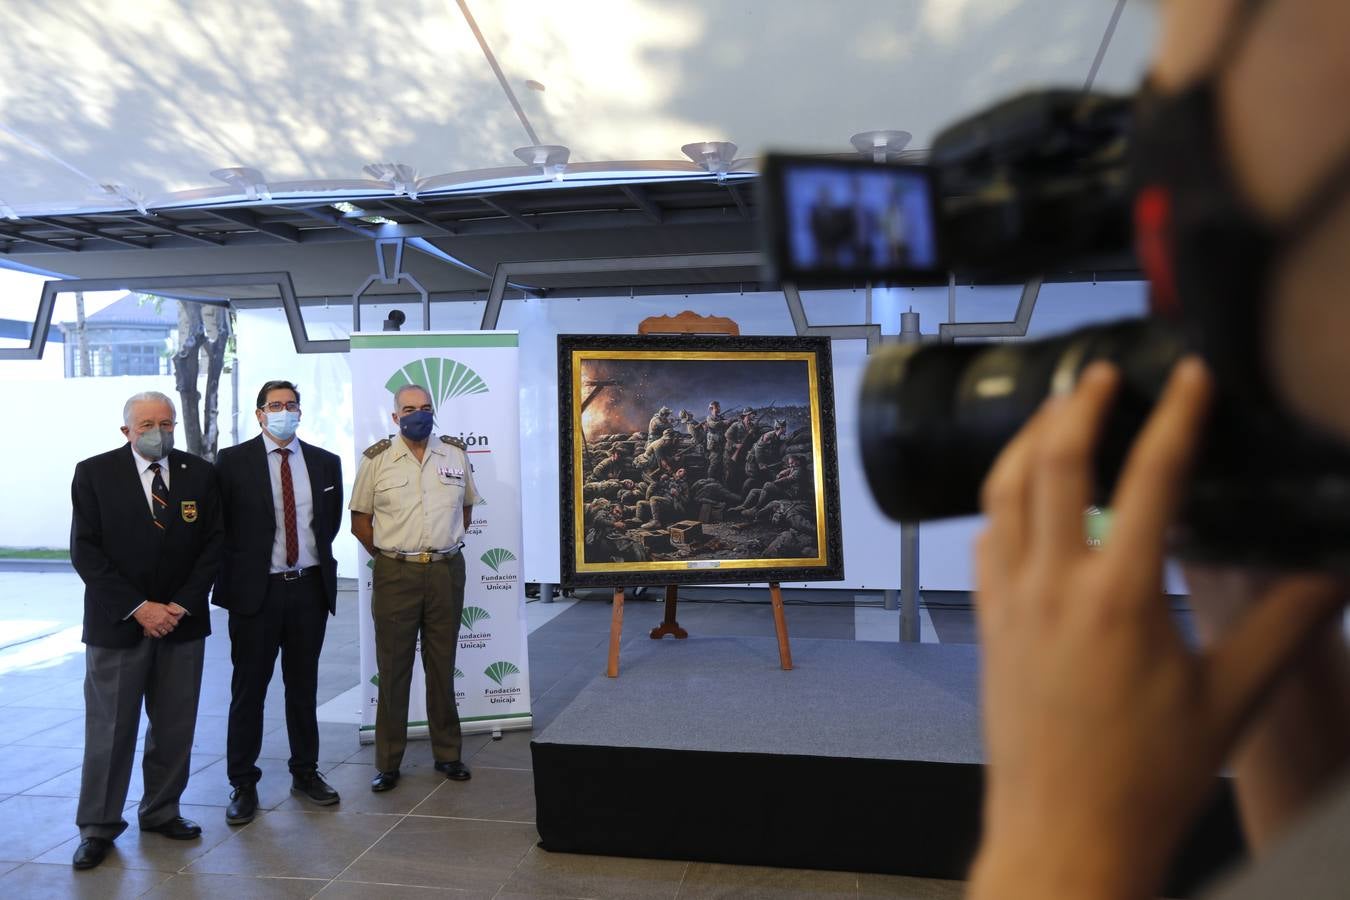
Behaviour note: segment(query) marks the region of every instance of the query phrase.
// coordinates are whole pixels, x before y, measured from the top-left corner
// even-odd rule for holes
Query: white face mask
[[[297,430],[300,419],[299,411],[284,410],[279,412],[266,412],[266,430],[281,442],[287,442],[293,437]]]
[[[136,451],[144,458],[152,461],[160,459],[167,455],[173,448],[173,432],[157,428],[153,428],[134,437],[133,444]]]

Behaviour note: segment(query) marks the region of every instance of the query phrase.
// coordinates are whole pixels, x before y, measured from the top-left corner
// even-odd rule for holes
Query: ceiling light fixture
[[[861,132],[852,136],[850,140],[855,149],[862,155],[871,157],[874,162],[882,163],[897,160],[912,138],[909,132],[901,130],[876,130]]]
[[[734,163],[737,145],[731,142],[717,141],[687,143],[681,147],[682,151],[687,157],[710,173],[716,175],[719,181],[724,181],[727,173]]]
[[[570,156],[570,151],[568,147],[560,145],[532,145],[515,149],[514,155],[527,165],[539,167],[545,176],[549,177],[556,182],[562,182],[563,174]]]
[[[418,200],[419,184],[419,176],[417,170],[410,166],[400,163],[374,163],[364,166],[363,170],[372,177],[387,184],[396,196],[406,196],[413,200]]]
[[[99,186],[104,193],[117,198],[135,208],[141,215],[146,216],[150,215],[147,206],[147,201],[145,197],[139,190],[118,184],[100,184]]]
[[[211,176],[226,183],[241,193],[250,201],[255,202],[259,201],[270,202],[272,198],[269,190],[266,185],[264,176],[259,170],[248,167],[227,167],[211,171]]]

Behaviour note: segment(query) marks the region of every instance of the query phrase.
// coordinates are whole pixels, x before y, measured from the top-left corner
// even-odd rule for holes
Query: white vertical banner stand
[[[353,396],[353,428],[359,465],[364,449],[395,432],[391,416],[395,391],[410,383],[428,388],[436,408],[435,433],[456,436],[465,442],[480,498],[465,538],[466,588],[456,659],[455,694],[464,734],[528,728],[532,725],[522,571],[519,408],[519,335],[511,331],[469,331],[352,333],[350,359]],[[360,644],[363,697],[360,742],[373,743],[378,684],[371,605],[373,562],[361,547],[359,590]],[[420,648],[414,666],[409,707],[409,737],[427,737],[424,679]]]

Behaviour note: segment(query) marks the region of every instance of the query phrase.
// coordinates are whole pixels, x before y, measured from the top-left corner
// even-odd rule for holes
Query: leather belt
[[[382,549],[378,550],[383,556],[397,561],[424,564],[450,559],[459,554],[462,544],[445,551],[420,551],[410,552]]]
[[[314,566],[303,569],[293,570],[274,573],[269,574],[269,578],[274,581],[291,582],[297,581],[309,576],[318,574],[321,570],[321,566]]]

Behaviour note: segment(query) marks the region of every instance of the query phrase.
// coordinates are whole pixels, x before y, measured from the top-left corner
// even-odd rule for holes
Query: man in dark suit
[[[293,794],[325,807],[339,802],[339,796],[317,772],[319,741],[316,710],[318,664],[328,616],[336,612],[337,576],[331,545],[343,518],[343,483],[339,457],[294,437],[302,414],[297,386],[287,381],[269,381],[259,390],[255,414],[263,432],[258,437],[220,452],[216,461],[226,528],[226,547],[213,601],[229,611],[233,672],[227,743],[227,774],[233,789],[225,817],[230,825],[251,822],[258,805],[256,785],[262,774],[256,764],[261,748],[265,697],[280,652],[283,678]]]
[[[188,780],[206,638],[210,631],[208,594],[217,572],[223,540],[216,477],[210,463],[172,448],[176,415],[171,398],[155,391],[135,395],[123,406],[125,446],[78,463],[72,485],[71,562],[85,584],[83,634],[86,650],[86,735],[77,822],[82,840],[72,859],[76,869],[97,867],[128,823],[123,819],[143,701],[148,719],[143,760],[145,791],[138,808],[139,828],[179,840],[200,837],[200,826],[180,816],[179,800]]]

